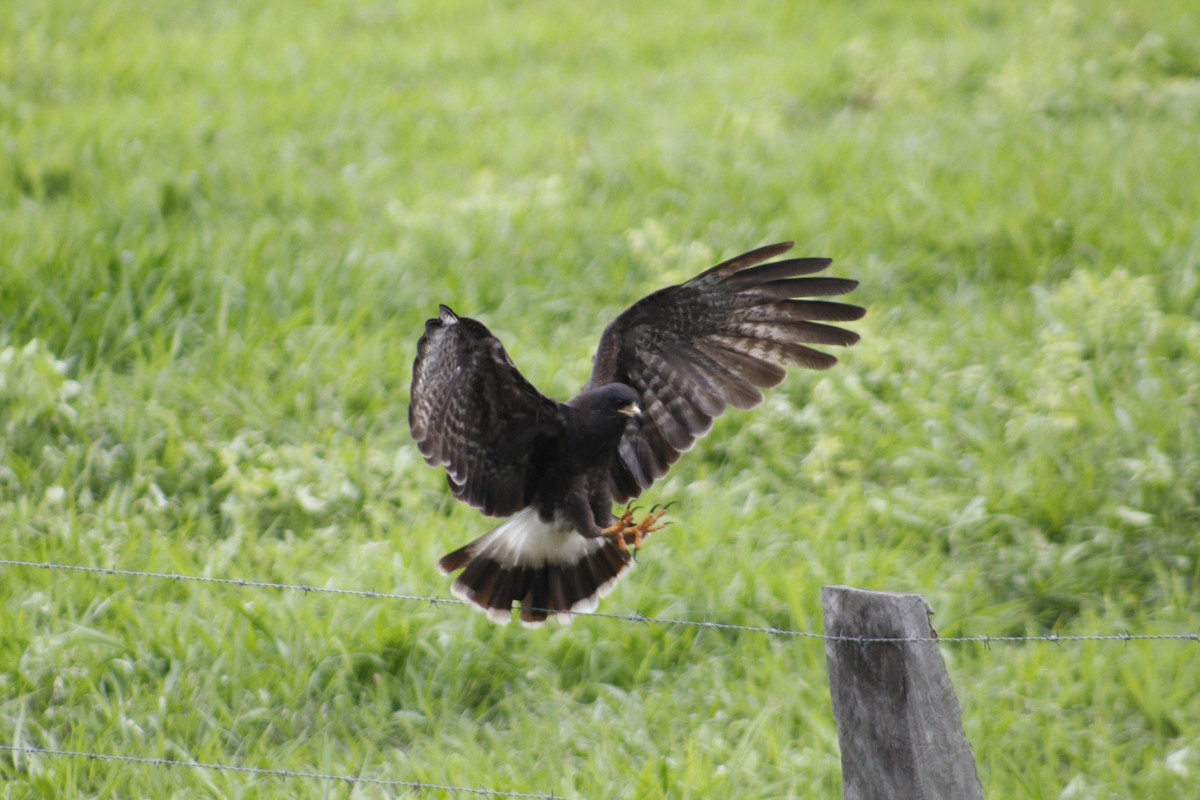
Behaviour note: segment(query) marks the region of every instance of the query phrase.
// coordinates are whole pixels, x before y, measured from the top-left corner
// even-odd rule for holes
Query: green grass
[[[488,520],[448,499],[442,474],[423,466],[406,432],[407,389],[417,336],[439,301],[487,321],[534,384],[563,398],[584,382],[600,327],[630,301],[754,245],[795,238],[800,253],[835,257],[835,273],[862,279],[863,341],[829,374],[795,374],[756,412],[730,414],[646,499],[673,502],[674,522],[601,610],[820,631],[819,587],[830,582],[924,594],[942,635],[1198,631],[1200,622],[1200,154],[1200,20],[1188,3],[692,3],[281,3],[38,2],[6,9],[0,51],[0,558],[446,596],[434,559],[487,529]],[[0,743],[586,797],[840,797],[840,765],[820,642],[583,618],[570,627],[498,628],[464,608],[0,567]],[[1200,673],[1194,644],[945,645],[989,798],[1186,797],[1200,776]],[[380,797],[381,788],[0,753],[3,797]]]

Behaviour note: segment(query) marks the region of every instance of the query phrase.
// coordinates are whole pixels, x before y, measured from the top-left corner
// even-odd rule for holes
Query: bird
[[[794,247],[786,242],[760,247],[717,264],[688,281],[650,293],[623,311],[602,331],[588,382],[574,399],[561,403],[542,394],[521,374],[499,340],[481,323],[440,304],[438,316],[427,321],[414,359],[408,418],[412,437],[428,465],[444,468],[452,497],[503,521],[486,533],[438,560],[443,574],[459,573],[451,592],[498,623],[510,622],[517,603],[521,624],[536,628],[552,616],[569,623],[576,613],[591,613],[631,567],[646,537],[663,527],[664,508],[655,506],[638,521],[630,504],[618,515],[612,510],[639,497],[706,433],[726,408],[749,409],[763,401],[762,389],[781,384],[790,365],[823,371],[838,359],[809,345],[851,346],[860,335],[828,323],[856,321],[866,314],[864,307],[815,298],[843,295],[858,287],[856,280],[816,275],[832,264],[831,259],[810,257],[770,261]]]

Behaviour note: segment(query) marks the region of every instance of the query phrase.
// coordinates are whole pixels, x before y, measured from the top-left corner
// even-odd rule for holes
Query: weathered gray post
[[[841,586],[825,586],[822,592],[826,636],[850,638],[826,640],[827,662],[842,759],[845,800],[983,800],[983,795],[971,748],[962,729],[961,710],[936,642],[865,642],[852,639],[937,637],[929,621],[932,609],[920,595],[873,592]]]

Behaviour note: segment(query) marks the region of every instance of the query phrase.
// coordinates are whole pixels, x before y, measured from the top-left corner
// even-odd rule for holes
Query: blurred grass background
[[[755,245],[795,238],[799,254],[835,257],[834,274],[860,278],[864,339],[827,375],[795,374],[755,412],[729,414],[646,500],[672,502],[674,522],[601,609],[820,631],[819,587],[826,582],[925,594],[942,635],[1197,631],[1200,500],[1200,160],[1200,19],[1187,4],[937,2],[611,4],[517,3],[18,1],[5,9],[0,38],[0,549],[3,558],[427,594],[448,593],[433,561],[491,524],[448,498],[442,474],[423,466],[406,432],[407,385],[417,337],[440,301],[488,322],[535,385],[563,399],[583,384],[601,327],[636,298]],[[588,619],[535,631],[495,627],[467,610],[0,567],[0,742],[584,797],[840,797],[840,766],[820,643]],[[945,646],[988,797],[1105,798],[1186,796],[1200,774],[1200,681],[1193,645]],[[12,754],[0,754],[5,797],[379,796],[384,789]]]

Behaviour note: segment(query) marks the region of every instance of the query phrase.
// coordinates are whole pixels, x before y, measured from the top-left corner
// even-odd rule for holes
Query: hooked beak
[[[623,407],[618,410],[619,413],[638,421],[642,419],[643,415],[640,406],[635,403]]]

